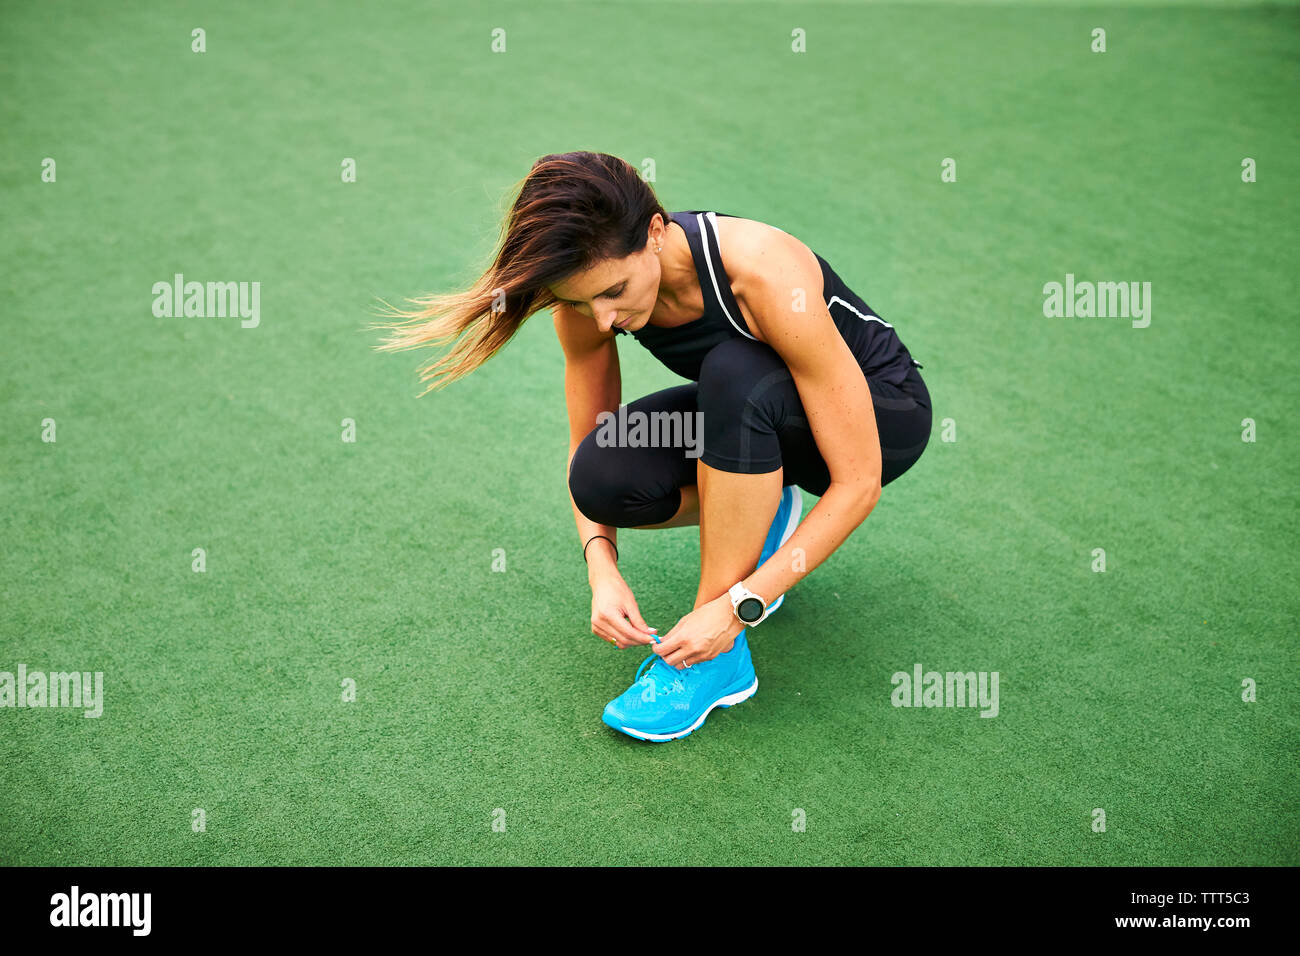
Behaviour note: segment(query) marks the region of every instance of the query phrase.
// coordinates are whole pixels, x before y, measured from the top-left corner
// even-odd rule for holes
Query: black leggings
[[[816,445],[791,373],[777,352],[763,342],[737,337],[715,346],[704,358],[698,381],[657,391],[626,405],[623,440],[613,440],[618,422],[593,429],[580,444],[571,463],[568,481],[576,506],[591,520],[616,527],[630,528],[664,523],[673,517],[681,505],[680,487],[697,484],[697,458],[713,468],[732,473],[759,474],[784,469],[783,484],[795,484],[817,496],[823,495],[831,482],[828,469]],[[899,386],[868,378],[882,453],[882,486],[899,477],[919,458],[929,439],[931,424],[930,395],[915,366]],[[637,414],[652,426],[636,433]],[[702,436],[691,426],[701,425]]]

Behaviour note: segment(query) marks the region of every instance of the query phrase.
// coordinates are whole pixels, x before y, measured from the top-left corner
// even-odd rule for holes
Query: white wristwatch
[[[738,582],[729,589],[729,594],[735,615],[746,627],[751,627],[763,621],[768,615],[769,609],[766,602],[760,597],[747,589],[742,582]]]

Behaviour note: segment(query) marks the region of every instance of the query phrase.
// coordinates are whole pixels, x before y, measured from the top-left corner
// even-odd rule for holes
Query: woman
[[[688,735],[718,706],[730,707],[758,689],[745,633],[777,609],[788,589],[830,555],[872,511],[883,487],[914,464],[929,441],[931,402],[915,362],[894,331],[806,245],[773,226],[712,211],[666,212],[632,165],[605,153],[573,152],[542,157],[520,185],[492,268],[466,293],[416,299],[417,311],[398,311],[385,350],[461,339],[449,354],[422,371],[432,389],[467,374],[498,351],[532,313],[549,306],[565,357],[570,438],[568,486],[592,589],[592,632],[619,647],[654,645],[630,688],[604,708],[604,723],[639,740],[664,741]],[[617,566],[617,528],[663,528],[700,526],[701,573],[693,610],[663,636],[647,624]],[[691,381],[635,400],[622,410],[617,335],[630,335],[670,369]],[[637,414],[663,425],[667,443],[651,440],[631,426]],[[802,523],[799,487],[821,497]],[[692,422],[701,426],[702,440],[689,441]],[[626,420],[615,428],[607,417],[618,410]]]

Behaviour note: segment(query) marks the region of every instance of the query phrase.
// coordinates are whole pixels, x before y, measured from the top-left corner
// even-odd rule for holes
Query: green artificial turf
[[[653,3],[7,4],[0,16],[0,238],[3,374],[0,378],[0,670],[104,672],[104,714],[0,707],[0,862],[22,864],[1297,864],[1297,417],[1300,15],[1294,7]],[[849,540],[750,635],[760,691],[684,740],[657,747],[621,737],[599,722],[603,705],[629,685],[643,652],[615,650],[589,633],[590,592],[564,484],[568,436],[561,352],[547,313],[536,314],[498,357],[453,387],[417,401],[416,356],[373,353],[375,301],[455,288],[474,278],[494,246],[508,192],[541,154],[589,148],[655,164],[656,188],[667,209],[713,209],[770,222],[806,241],[891,323],[920,362],[936,406],[932,445]],[[665,633],[692,605],[699,565],[696,528],[620,533],[621,567],[648,621]],[[1043,316],[1043,285],[1066,277],[1152,283],[1151,322]],[[151,287],[179,272],[189,279],[261,282],[261,320],[154,317]],[[891,706],[892,673],[924,669],[1000,673],[1000,713]],[[682,382],[627,338],[621,342],[625,401]],[[1107,53],[1090,52],[1092,28],[1107,29]],[[939,181],[943,158],[957,159],[957,182]],[[1242,158],[1256,159],[1258,182],[1241,182]],[[207,53],[190,52],[193,28],[206,29]],[[346,157],[357,160],[357,183],[339,181]],[[790,52],[792,30],[806,31],[807,53]]]

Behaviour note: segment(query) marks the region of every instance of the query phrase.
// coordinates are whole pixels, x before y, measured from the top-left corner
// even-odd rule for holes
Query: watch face
[[[752,597],[748,597],[739,602],[737,606],[737,613],[741,620],[746,623],[753,623],[763,616],[764,606],[759,599]]]

